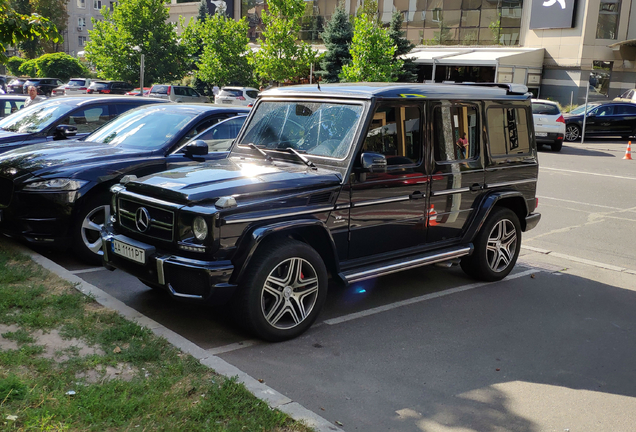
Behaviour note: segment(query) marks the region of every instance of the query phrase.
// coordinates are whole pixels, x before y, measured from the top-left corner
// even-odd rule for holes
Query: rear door
[[[617,119],[614,115],[614,105],[602,105],[591,111],[586,118],[585,134],[596,135],[610,134],[614,133],[618,135],[618,131],[614,130],[617,127],[616,122]]]
[[[430,197],[427,212],[428,218],[427,243],[454,242],[459,240],[473,211],[475,200],[479,197],[484,185],[484,168],[481,149],[480,105],[468,103],[456,103],[446,100],[430,102],[432,157],[432,174],[430,182]]]
[[[617,130],[619,131],[621,136],[626,137],[632,136],[636,130],[636,104],[626,103],[627,104],[614,105],[614,115],[616,118],[616,122],[615,120]]]

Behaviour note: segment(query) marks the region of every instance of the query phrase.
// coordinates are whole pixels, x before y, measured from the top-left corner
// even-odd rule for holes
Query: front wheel
[[[570,124],[566,126],[565,139],[568,141],[572,142],[577,140],[580,139],[581,130],[577,125],[573,124]]]
[[[325,264],[319,254],[307,244],[294,240],[286,239],[262,245],[249,264],[249,270],[240,286],[239,307],[245,311],[244,317],[247,328],[263,339],[270,341],[282,341],[296,337],[308,329],[316,319],[326,299],[328,282]]]
[[[110,208],[107,196],[97,196],[84,203],[72,227],[73,243],[73,251],[79,259],[89,264],[101,265],[103,253],[102,248],[102,242],[100,233],[105,223],[110,217]]]
[[[506,277],[512,270],[518,258],[521,241],[521,230],[518,217],[512,210],[502,207],[497,207],[492,211],[475,240],[473,254],[462,259],[461,266],[466,273],[474,278],[486,281],[497,281]]]

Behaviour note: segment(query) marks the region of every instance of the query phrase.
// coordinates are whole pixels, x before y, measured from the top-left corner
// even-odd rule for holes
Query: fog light
[[[192,229],[196,239],[199,241],[203,241],[207,238],[208,230],[207,224],[201,216],[197,216],[194,220],[192,227]]]

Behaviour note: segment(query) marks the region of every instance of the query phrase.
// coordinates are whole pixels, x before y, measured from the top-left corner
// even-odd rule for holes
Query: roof
[[[414,64],[429,64],[448,65],[471,66],[492,66],[503,65],[526,66],[542,68],[544,57],[544,48],[483,48],[475,47],[471,48],[453,47],[444,48],[438,47],[434,48],[417,48],[401,57],[414,59]]]
[[[526,86],[499,84],[444,84],[440,83],[430,84],[408,83],[340,83],[336,84],[308,85],[289,86],[271,89],[260,93],[263,97],[286,96],[305,96],[332,97],[361,99],[384,98],[410,98],[427,97],[461,99],[517,97],[523,100],[527,98],[527,90]]]
[[[78,106],[94,102],[109,102],[114,100],[122,102],[143,102],[151,101],[147,103],[167,103],[169,102],[162,99],[148,98],[141,98],[136,96],[114,95],[80,95],[76,96],[70,96],[50,98],[39,103],[55,103],[69,105],[76,105]],[[21,97],[26,97],[26,94]]]

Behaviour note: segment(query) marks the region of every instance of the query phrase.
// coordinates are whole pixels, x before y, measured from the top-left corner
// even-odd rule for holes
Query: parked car
[[[23,94],[28,94],[28,87],[33,86],[37,89],[38,95],[43,95],[49,97],[53,89],[64,84],[60,79],[54,78],[31,78],[24,82],[23,87]]]
[[[8,93],[8,89],[7,85],[10,80],[12,79],[6,76],[0,76],[0,93]]]
[[[77,139],[85,136],[125,111],[146,104],[151,104],[165,101],[147,98],[76,96],[72,97],[50,99],[29,106],[10,116],[0,120],[0,153],[30,144],[73,138]]]
[[[80,141],[32,145],[0,155],[0,209],[2,216],[0,231],[31,243],[63,248],[70,246],[80,259],[92,263],[101,263],[101,241],[99,233],[101,226],[110,217],[108,189],[125,175],[146,175],[172,167],[226,156],[228,151],[208,153],[207,143],[195,141],[190,145],[185,145],[195,136],[222,120],[248,111],[241,108],[166,103],[147,105],[127,112]],[[151,99],[130,97],[137,101]]]
[[[617,97],[613,99],[613,101],[620,102],[629,102],[633,103],[636,102],[636,89],[631,89],[627,90]]]
[[[87,94],[118,94],[123,95],[128,92],[134,89],[134,86],[128,83],[121,81],[106,81],[100,80],[98,81],[93,81],[89,86],[87,90]]]
[[[69,82],[52,90],[51,96],[60,96],[64,95],[69,96],[87,94],[87,89],[90,84],[92,80],[89,78],[71,78]]]
[[[51,91],[50,97],[54,97],[63,96],[65,95],[65,86],[67,85],[62,85],[55,88]]]
[[[0,120],[16,112],[22,108],[24,104],[26,99],[24,96],[12,95],[4,94],[6,95],[0,95]]]
[[[141,90],[140,88],[136,88],[131,91],[127,92],[126,95],[135,96],[141,96]],[[144,87],[143,94],[143,96],[148,96],[150,91],[150,87]]]
[[[396,84],[379,83],[284,87],[262,93],[231,149],[229,158],[198,165],[173,169],[111,187],[110,222],[102,232],[105,266],[124,270],[152,287],[164,290],[176,299],[217,303],[230,299],[240,311],[235,316],[259,337],[274,341],[292,338],[307,330],[319,314],[327,294],[328,278],[347,284],[427,264],[460,262],[464,271],[475,278],[491,281],[503,279],[513,269],[520,250],[521,232],[532,229],[539,221],[535,198],[538,169],[536,142],[533,135],[531,101],[525,85]]]
[[[254,104],[259,93],[257,89],[249,87],[223,87],[220,91],[218,95],[215,96],[215,104],[226,104],[246,106]]]
[[[149,97],[161,98],[175,102],[204,103],[210,103],[209,97],[200,94],[193,88],[186,86],[162,85],[153,85],[149,93]]]
[[[552,151],[557,152],[561,150],[565,133],[565,121],[558,104],[548,100],[532,99],[532,108],[535,134],[536,140],[538,144],[550,144]]]
[[[7,85],[7,92],[11,94],[26,94],[23,87],[25,82],[31,78],[13,78]]]
[[[609,102],[598,105],[587,112],[585,124],[585,136],[619,136],[624,139],[628,139],[631,136],[636,136],[636,104],[625,102]],[[583,116],[582,111],[579,115],[564,114],[566,125],[565,139],[568,141],[575,141],[580,139],[583,125]]]

